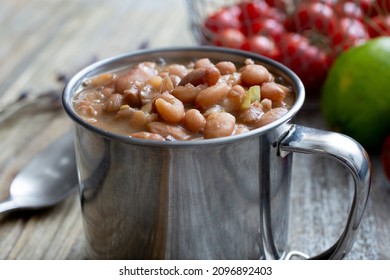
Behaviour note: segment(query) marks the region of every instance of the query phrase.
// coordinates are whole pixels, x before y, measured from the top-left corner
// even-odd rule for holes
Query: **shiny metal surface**
[[[320,130],[301,126],[293,125],[288,134],[280,143],[280,149],[282,157],[286,152],[295,152],[311,154],[333,158],[337,161],[351,173],[355,183],[355,191],[348,219],[344,231],[342,235],[333,247],[316,258],[342,259],[348,253],[352,246],[356,236],[366,205],[369,194],[371,182],[371,164],[368,155],[359,143],[347,136],[337,133]]]
[[[115,258],[224,259],[259,259],[265,257],[261,244],[262,236],[271,229],[267,222],[271,219],[274,253],[276,258],[284,253],[288,220],[288,208],[279,205],[288,205],[290,159],[277,157],[266,137],[253,137],[227,144],[186,147],[154,147],[134,145],[107,139],[78,127],[76,141],[78,160],[81,177],[81,197],[86,236],[93,249],[94,257]],[[273,206],[276,211],[271,213],[269,207]]]
[[[106,60],[90,66],[80,72],[72,79],[64,90],[63,99],[64,108],[75,123],[75,138],[76,156],[80,180],[80,193],[84,227],[92,258],[112,259],[285,259],[291,250],[287,243],[289,212],[290,184],[293,152],[317,153],[321,149],[326,150],[321,154],[327,155],[330,146],[336,147],[337,143],[330,144],[333,140],[320,131],[305,134],[311,138],[300,137],[296,126],[289,124],[290,119],[298,112],[304,101],[304,90],[302,84],[295,74],[277,63],[256,55],[228,49],[196,47],[144,51]],[[165,60],[178,62],[182,59],[208,57],[212,60],[228,60],[238,63],[248,57],[267,66],[272,72],[283,77],[297,93],[296,103],[287,115],[269,125],[241,135],[209,140],[164,142],[135,139],[100,130],[88,124],[75,114],[72,107],[72,96],[78,89],[84,78],[106,71],[116,69],[147,60]],[[369,180],[362,181],[358,179],[356,194],[358,198],[353,203],[348,227],[336,245],[346,253],[355,239],[350,230],[358,227],[368,194]],[[342,146],[338,151],[334,151],[332,155],[343,162],[347,162],[356,178],[363,174],[369,179],[369,160],[363,150],[356,149],[348,150]],[[330,258],[344,257],[337,248],[331,248],[319,257]],[[343,135],[338,135],[337,140],[344,139]],[[298,147],[294,148],[295,143],[299,143]]]
[[[33,158],[31,162],[17,174],[10,186],[9,197],[4,201],[0,202],[0,213],[21,209],[33,209],[51,206],[61,201],[69,196],[72,192],[76,191],[78,182],[77,171],[75,164],[75,156],[73,138],[73,133],[68,133],[50,145]]]

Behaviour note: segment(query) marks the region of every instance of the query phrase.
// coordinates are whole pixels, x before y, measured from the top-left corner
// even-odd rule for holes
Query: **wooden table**
[[[52,1],[34,0],[0,0],[0,106],[6,106],[19,98],[21,94],[30,98],[46,93],[59,96],[64,85],[63,80],[91,61],[131,51],[145,45],[151,48],[169,46],[184,46],[196,44],[190,32],[185,1],[175,0],[154,1],[120,0],[105,1],[95,0],[71,1],[57,0]],[[352,180],[348,174],[336,164],[326,159],[319,159],[313,156],[297,155],[294,160],[294,164],[290,237],[293,248],[309,253],[319,252],[335,241],[345,218],[351,201]],[[0,215],[0,259],[87,259],[78,197],[76,193],[64,202],[49,209]],[[71,122],[61,109],[53,103],[44,110],[23,113],[2,123],[0,131],[0,198],[7,197],[7,189],[16,173],[39,151],[64,133],[71,126]],[[378,156],[372,155],[373,169],[372,191],[356,242],[346,259],[390,259],[390,225],[388,217],[390,212],[390,188],[385,179]],[[319,128],[326,128],[318,108],[314,102],[297,116],[296,123]]]

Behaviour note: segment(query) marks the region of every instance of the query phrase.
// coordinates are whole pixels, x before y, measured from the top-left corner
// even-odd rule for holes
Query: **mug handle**
[[[346,167],[353,177],[354,181],[354,194],[352,203],[346,225],[341,235],[335,244],[319,255],[309,258],[312,259],[342,259],[351,249],[356,237],[357,231],[361,221],[366,205],[369,194],[371,182],[371,163],[368,154],[358,142],[348,136],[335,132],[326,131],[293,124],[290,128],[285,136],[278,142],[280,156],[284,156],[290,152],[294,152],[317,155],[334,159]]]

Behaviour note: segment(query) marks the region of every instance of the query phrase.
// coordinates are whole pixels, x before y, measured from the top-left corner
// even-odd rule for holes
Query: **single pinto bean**
[[[214,66],[214,65],[210,60],[209,58],[202,58],[195,61],[194,65],[194,69],[201,68],[215,67]]]
[[[161,76],[154,76],[150,78],[147,82],[149,84],[157,91],[158,90],[162,87],[161,86],[163,79]]]
[[[215,65],[218,70],[219,70],[221,75],[232,74],[236,72],[236,68],[235,64],[229,61],[222,61],[220,62],[219,62]]]
[[[142,102],[139,93],[138,88],[135,86],[125,90],[123,93],[124,98],[124,102],[131,106],[132,107],[137,107],[137,108],[142,106]]]
[[[124,97],[122,94],[116,93],[111,95],[110,95],[106,101],[104,103],[103,107],[104,111],[109,112],[114,112],[118,111],[123,103]]]
[[[233,134],[234,135],[240,134],[250,131],[250,129],[248,128],[249,127],[243,124],[236,124],[235,127]]]
[[[160,115],[163,119],[170,122],[177,123],[181,121],[183,119],[185,111],[183,103],[172,95],[167,93],[165,93],[155,100],[155,103],[156,109]]]
[[[180,126],[178,126],[175,124],[170,124],[162,122],[157,121],[155,122],[151,122],[147,124],[147,127],[149,132],[159,134],[165,138],[170,137],[172,137],[177,140],[185,140],[189,139],[191,135],[185,129]]]
[[[289,111],[285,108],[283,108],[279,107],[281,108],[276,108],[272,109],[265,113],[264,114],[255,124],[256,127],[261,127],[266,125],[278,119],[279,119],[287,113]]]
[[[207,88],[203,90],[196,96],[195,103],[198,107],[204,110],[218,103],[227,93],[230,88],[227,84],[224,83],[220,83],[213,86]]]
[[[115,84],[115,91],[119,93],[122,93],[129,88],[130,88],[131,84],[132,83],[130,79],[130,75],[123,75],[119,77],[118,78]]]
[[[122,105],[118,111],[117,112],[115,116],[116,119],[120,119],[121,120],[126,119],[130,119],[134,112],[138,110],[137,109],[133,108],[126,104],[127,105]]]
[[[206,68],[197,68],[199,69],[195,69],[184,76],[178,85],[179,86],[184,86],[187,84],[191,84],[194,86],[195,86],[206,83],[205,82],[206,72]]]
[[[204,116],[196,109],[189,109],[185,114],[183,121],[185,127],[190,131],[194,133],[200,132],[204,127],[206,122],[206,120]]]
[[[83,87],[87,89],[90,88],[94,88],[102,86],[106,86],[109,84],[114,82],[117,76],[116,74],[112,73],[103,73],[96,76],[91,77],[83,81]]]
[[[206,74],[205,81],[208,86],[210,86],[215,85],[218,81],[221,75],[219,70],[214,66],[215,67],[210,67],[206,68]]]
[[[262,110],[261,106],[250,106],[250,107],[241,111],[238,117],[239,121],[247,125],[249,125],[251,126],[257,123],[261,118],[264,114],[263,110]]]
[[[149,122],[148,115],[149,114],[145,114],[143,111],[139,110],[135,110],[129,119],[129,124],[132,129],[141,130],[145,130],[146,128],[147,123]]]
[[[263,111],[266,112],[272,109],[272,105],[273,105],[272,101],[270,99],[264,98],[265,99],[261,100],[260,104]]]
[[[269,99],[275,102],[280,102],[284,99],[286,95],[285,88],[283,88],[276,83],[274,82],[268,82],[261,84],[260,89],[261,87],[261,97]]]
[[[208,115],[204,129],[204,137],[207,138],[214,138],[227,136],[232,135],[233,132],[235,127],[235,122],[236,120],[234,116],[229,113],[225,112],[216,112],[209,115]]]
[[[169,65],[166,69],[167,70],[169,74],[178,76],[178,77],[182,78],[188,73],[188,69],[183,65],[177,64],[171,64],[173,65]]]
[[[151,140],[163,141],[166,139],[160,135],[156,133],[151,133],[143,131],[142,132],[138,132],[128,135],[134,138],[138,138],[142,139]]]
[[[262,83],[271,81],[273,77],[268,70],[264,66],[260,65],[245,65],[241,70],[241,79],[244,84],[248,86],[257,85],[261,85]]]
[[[218,82],[220,75],[220,73],[218,69],[214,67],[210,67],[208,68],[198,68],[193,70],[183,77],[178,86],[184,86],[189,83],[193,85],[193,86],[197,86],[202,84],[206,84],[210,86],[214,85]]]

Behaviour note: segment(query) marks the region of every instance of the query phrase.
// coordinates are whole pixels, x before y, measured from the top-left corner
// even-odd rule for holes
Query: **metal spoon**
[[[67,133],[55,141],[33,158],[16,176],[10,186],[9,197],[0,203],[0,213],[8,212],[13,210],[26,209],[35,209],[52,206],[60,202],[69,196],[76,188],[78,182],[72,133]]]

